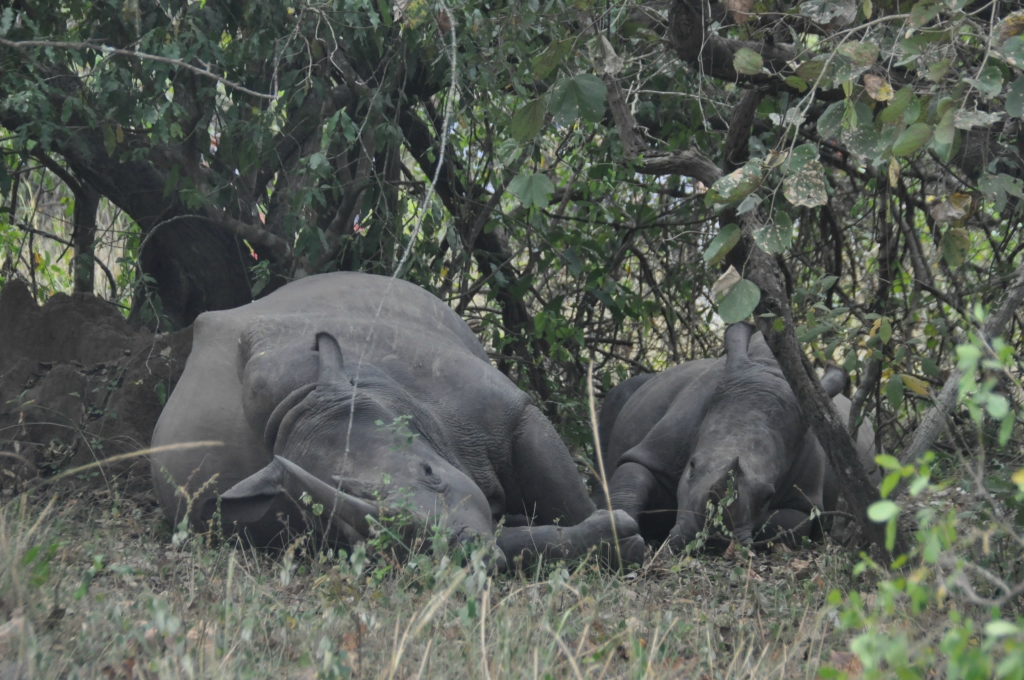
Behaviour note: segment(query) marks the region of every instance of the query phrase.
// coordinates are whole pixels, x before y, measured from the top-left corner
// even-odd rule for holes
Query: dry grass
[[[526,574],[489,577],[479,562],[467,564],[441,556],[420,555],[404,566],[385,558],[350,561],[296,551],[270,554],[193,537],[176,550],[149,492],[125,496],[110,488],[86,489],[71,485],[8,500],[0,512],[0,644],[0,677],[204,677],[513,678],[747,678],[816,678],[820,659],[830,660],[833,650],[846,650],[847,640],[825,599],[830,589],[853,589],[851,556],[832,546],[815,546],[808,551],[683,559],[658,555],[633,574],[616,575],[590,561],[545,565]]]

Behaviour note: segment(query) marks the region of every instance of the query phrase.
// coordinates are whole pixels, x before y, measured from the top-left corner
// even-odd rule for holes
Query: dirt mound
[[[159,412],[180,375],[191,347],[191,329],[157,335],[132,329],[116,307],[94,296],[56,294],[40,308],[22,282],[11,281],[0,292],[0,494],[17,493],[26,480],[148,446]],[[148,484],[148,463],[140,458],[132,463],[90,471],[85,477],[101,478],[127,473]]]

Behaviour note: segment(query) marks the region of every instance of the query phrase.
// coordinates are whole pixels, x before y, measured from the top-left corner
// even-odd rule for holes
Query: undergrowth
[[[269,553],[193,535],[176,548],[150,494],[125,498],[108,489],[83,490],[70,486],[8,501],[0,512],[0,619],[5,620],[0,673],[34,678],[173,677],[415,678],[582,677],[676,678],[815,677],[821,662],[843,661],[850,634],[840,630],[837,609],[826,602],[830,590],[869,589],[869,575],[853,578],[850,554],[830,545],[803,550],[680,558],[659,554],[637,571],[617,575],[592,560],[543,564],[525,573],[489,576],[481,559],[456,560],[439,548],[402,563],[356,550],[351,556],[308,552],[301,537],[286,552]]]

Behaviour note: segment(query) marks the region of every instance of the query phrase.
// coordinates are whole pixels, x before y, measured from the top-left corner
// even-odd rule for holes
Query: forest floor
[[[146,485],[66,481],[16,497],[6,496],[0,505],[0,678],[199,678],[256,677],[295,678],[602,678],[816,678],[823,664],[858,675],[860,665],[849,651],[850,634],[841,629],[837,609],[828,603],[830,591],[872,593],[872,582],[852,575],[858,556],[826,542],[803,549],[693,557],[653,556],[638,570],[617,574],[593,561],[546,564],[528,574],[488,576],[481,563],[423,554],[405,564],[379,557],[343,560],[298,549],[271,554],[197,536],[173,536]]]

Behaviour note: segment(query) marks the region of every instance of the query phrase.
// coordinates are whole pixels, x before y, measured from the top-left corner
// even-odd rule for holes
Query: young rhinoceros
[[[641,524],[641,533],[647,541],[668,538],[671,549],[680,550],[703,529],[708,502],[722,499],[731,483],[737,495],[722,517],[738,542],[746,543],[788,532],[792,538],[812,534],[812,522],[807,521],[812,508],[834,509],[839,485],[814,434],[809,432],[795,396],[759,332],[747,323],[732,324],[725,333],[726,357],[687,362],[661,373],[635,376],[609,392],[601,412],[600,433],[612,507],[624,510]],[[849,414],[850,401],[840,394],[847,381],[843,372],[832,368],[822,383],[842,413]],[[866,421],[858,433],[858,453],[867,470],[873,470],[874,431]]]
[[[508,559],[527,553],[569,558],[613,541],[613,516],[594,507],[563,442],[529,397],[491,365],[481,345],[464,321],[437,297],[407,282],[359,273],[336,273],[303,278],[246,307],[202,314],[195,324],[193,352],[157,424],[153,446],[215,440],[224,445],[171,450],[152,457],[153,477],[159,501],[169,521],[176,524],[187,514],[193,526],[202,527],[216,515],[226,529],[242,532],[255,544],[280,543],[282,536],[319,522],[327,540],[349,546],[370,536],[372,523],[386,509],[403,508],[418,526],[438,522],[447,526],[456,540],[492,536],[499,520],[507,521],[496,543]],[[615,521],[624,561],[642,561],[644,545],[634,520],[617,511]],[[308,510],[319,506],[323,515],[314,521]]]

